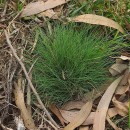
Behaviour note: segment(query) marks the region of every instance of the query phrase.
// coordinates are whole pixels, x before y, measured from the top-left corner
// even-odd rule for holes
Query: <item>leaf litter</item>
[[[63,4],[67,3],[69,0],[47,0],[49,1],[43,2],[44,1],[33,2],[27,5],[25,8],[22,12],[21,17],[29,16],[40,13],[46,10],[48,10]],[[48,13],[51,13],[47,11],[46,13],[50,14]]]
[[[77,127],[81,125],[89,115],[91,111],[92,107],[92,101],[87,102],[84,106],[83,104],[83,106],[76,116],[74,120],[73,118],[73,121],[68,124],[63,130],[73,130]]]

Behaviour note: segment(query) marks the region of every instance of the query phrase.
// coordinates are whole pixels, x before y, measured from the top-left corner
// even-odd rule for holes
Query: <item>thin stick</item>
[[[53,122],[51,122],[45,118],[46,117],[39,112],[33,108],[37,114],[41,116],[42,118],[43,119],[49,124],[56,130],[58,129],[54,126],[55,125],[51,123]]]
[[[57,124],[53,119],[51,116],[42,102],[38,94],[31,81],[26,70],[25,66],[24,65],[18,56],[17,57],[16,51],[11,44],[11,42],[9,38],[9,36],[6,30],[4,30],[6,38],[7,43],[12,51],[12,52],[14,56],[17,60],[18,62],[21,66],[23,70],[27,80],[30,86],[38,101],[42,108],[45,112],[50,121],[58,128],[56,129],[60,128]]]

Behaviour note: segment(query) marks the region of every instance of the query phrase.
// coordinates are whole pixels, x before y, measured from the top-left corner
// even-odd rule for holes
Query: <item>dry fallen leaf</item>
[[[79,111],[72,111],[60,110],[61,114],[62,114],[63,118],[69,122],[71,122],[75,119],[78,114]],[[94,118],[95,112],[91,112],[88,117],[83,123],[82,125],[88,125],[93,124],[93,120]]]
[[[116,64],[118,63],[114,64],[109,68],[109,72],[113,75],[111,76],[115,76],[122,73],[122,72],[128,68],[128,65],[126,64]]]
[[[121,55],[119,58],[123,60],[130,60],[130,57],[125,56]]]
[[[64,12],[63,11],[64,4],[61,5],[54,8],[54,12],[58,15],[56,16],[62,16],[60,15]]]
[[[91,112],[87,119],[86,118],[85,123],[84,121],[82,125],[86,125],[84,126],[88,125],[93,124],[95,115],[95,112]],[[109,108],[107,114],[109,118],[111,118],[117,115],[118,114],[115,107],[113,108]]]
[[[63,105],[61,109],[66,110],[79,109],[81,109],[83,105],[84,105],[86,104],[81,101],[70,101],[68,102]]]
[[[108,18],[101,16],[100,16],[93,14],[83,14],[85,15],[80,15],[72,18],[68,18],[69,21],[76,22],[81,22],[93,24],[102,25],[114,28],[118,30],[122,33],[124,33],[124,31],[122,27],[116,22]]]
[[[91,111],[92,107],[92,101],[90,101],[86,103],[81,109],[78,113],[77,115],[72,122],[71,122],[62,130],[73,130],[77,127],[81,125],[89,115]]]
[[[18,84],[15,83],[15,92],[14,90],[15,98],[15,102],[17,106],[20,110],[21,112],[21,116],[24,121],[25,126],[30,130],[37,130],[37,128],[36,128],[33,120],[31,115],[28,111],[25,105],[24,96],[21,86],[21,77],[18,81]]]
[[[82,126],[78,129],[81,130],[89,130],[89,127],[87,126]]]
[[[60,5],[67,3],[69,0],[49,0],[45,2],[41,1],[30,3],[24,8],[26,9],[23,9],[21,16],[22,17],[29,16],[40,13],[46,10],[51,9]]]
[[[111,118],[117,115],[118,114],[116,108],[114,106],[113,108],[109,108],[107,112],[107,116],[110,118]]]
[[[113,82],[108,88],[102,97],[97,107],[97,109],[95,115],[93,127],[93,130],[105,130],[105,121],[109,105],[112,97],[115,91],[123,76],[121,76]]]
[[[38,17],[45,17],[46,16],[53,19],[58,19],[58,15],[51,9],[50,9],[48,10],[47,10],[43,12],[42,11],[39,15],[38,13]]]
[[[127,69],[124,73],[124,75],[120,83],[120,86],[124,86],[128,84],[128,80],[130,73],[129,74],[129,69]]]
[[[128,91],[129,90],[129,86],[127,85],[123,86],[119,86],[116,91],[115,94],[122,95]]]
[[[63,118],[69,122],[72,122],[76,117],[79,111],[77,110],[78,111],[73,111],[59,110],[61,113]],[[93,124],[94,116],[95,116],[95,112],[91,112],[88,117],[83,123],[82,125],[89,125]],[[115,107],[113,108],[109,108],[107,114],[109,118],[111,118],[118,114]]]
[[[73,120],[77,115],[79,111],[80,110],[71,111],[63,110],[61,109],[59,110],[63,118],[69,122],[72,122]]]
[[[53,104],[49,106],[49,108],[58,118],[63,126],[65,126],[65,123],[68,123],[62,116],[59,110],[55,105],[56,104]]]
[[[118,101],[117,99],[116,101],[115,95],[112,100],[113,103],[116,108],[117,111],[119,115],[124,116],[126,116],[128,113],[128,109],[127,105],[123,103]]]

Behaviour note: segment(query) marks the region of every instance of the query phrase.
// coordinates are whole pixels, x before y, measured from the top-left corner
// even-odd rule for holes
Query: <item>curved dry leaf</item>
[[[119,86],[116,91],[115,94],[121,95],[125,93],[129,90],[129,86],[127,85],[123,86]]]
[[[128,84],[128,80],[130,73],[129,74],[129,70],[128,68],[125,72],[123,77],[120,83],[120,86],[123,86]]]
[[[102,97],[97,107],[96,113],[95,116],[93,126],[93,130],[105,130],[105,121],[109,105],[112,97],[115,91],[123,76],[121,76],[113,82],[108,88]]]
[[[122,27],[116,22],[108,18],[101,16],[93,14],[83,14],[85,15],[80,15],[72,18],[68,18],[69,21],[77,22],[81,22],[93,24],[102,25],[114,28],[118,30],[122,33],[124,33],[124,31]]]
[[[67,110],[77,109],[81,109],[83,106],[84,104],[85,106],[85,103],[81,101],[70,101],[66,103],[62,106],[61,110],[62,109]]]
[[[117,111],[119,115],[124,116],[126,116],[128,113],[128,108],[124,103],[120,102],[117,100],[116,101],[115,95],[112,100],[113,103],[116,108]]]
[[[18,86],[15,82],[15,89],[14,93],[15,97],[15,102],[17,106],[20,110],[21,112],[21,116],[24,121],[25,126],[30,130],[32,129],[33,130],[37,130],[37,128],[36,128],[33,120],[31,115],[28,111],[25,105],[24,99],[24,95],[21,87],[21,79],[18,80]]]
[[[69,122],[65,120],[62,116],[59,110],[55,105],[56,104],[53,104],[49,106],[49,108],[58,118],[63,126],[64,126],[66,125],[64,124]]]
[[[88,125],[93,124],[94,119],[95,115],[95,112],[91,112],[87,119],[84,121],[82,125],[86,125],[84,126]]]
[[[117,115],[118,113],[116,109],[116,107],[112,107],[114,108],[109,108],[107,112],[107,116],[110,118],[111,118]]]
[[[63,118],[69,122],[72,122],[76,117],[79,111],[73,111],[59,110],[60,111]],[[95,116],[95,112],[91,112],[88,117],[83,123],[82,125],[86,125],[84,126],[89,125],[93,124],[93,121]],[[113,108],[108,109],[107,116],[108,114],[109,118],[111,118],[118,114],[115,107]]]
[[[123,60],[130,60],[130,57],[125,56],[121,55],[119,58]]]
[[[60,110],[61,114],[62,114],[63,118],[69,122],[71,122],[75,119],[78,114],[79,111],[72,111]],[[94,118],[95,112],[91,112],[87,119],[84,121],[82,125],[88,125],[93,124],[93,120]]]
[[[79,111],[78,110],[74,111],[70,111],[59,109],[61,110],[59,110],[63,118],[69,122],[72,122],[77,115]]]
[[[73,119],[73,121],[68,124],[63,130],[73,130],[77,127],[81,125],[89,115],[91,111],[92,107],[92,101],[88,102],[81,108],[82,109],[78,112],[77,116]]]
[[[120,64],[116,63],[117,64],[113,64],[109,69],[109,72],[113,75],[111,76],[115,76],[122,73],[122,72],[128,68],[128,65],[124,64]]]
[[[26,9],[23,9],[21,16],[22,17],[29,16],[40,13],[46,10],[51,9],[60,5],[67,3],[69,0],[49,0],[46,2],[41,1],[30,3],[24,8]]]

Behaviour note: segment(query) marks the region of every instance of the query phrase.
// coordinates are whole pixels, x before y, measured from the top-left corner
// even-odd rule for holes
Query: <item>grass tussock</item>
[[[37,56],[37,61],[34,67],[34,81],[37,87],[38,92],[44,101],[54,102],[60,104],[72,99],[78,100],[76,99],[82,98],[83,94],[93,89],[93,88],[97,88],[108,78],[107,71],[107,66],[112,62],[109,57],[110,55],[114,55],[118,53],[118,51],[122,46],[118,40],[113,40],[107,41],[109,40],[101,36],[99,39],[99,33],[97,36],[94,30],[93,33],[90,29],[86,29],[78,31],[71,27],[56,26],[53,31],[53,34],[51,35],[48,33],[44,34],[42,30],[38,30],[39,36],[38,42],[34,52]]]

